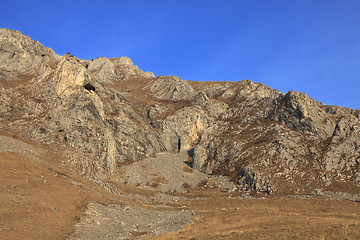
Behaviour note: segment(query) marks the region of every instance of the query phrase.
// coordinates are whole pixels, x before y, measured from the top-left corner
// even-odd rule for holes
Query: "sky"
[[[329,105],[339,105],[360,110],[360,1],[354,0],[219,0],[122,0],[114,1],[108,0],[96,1],[86,0],[40,1],[0,0],[1,7],[0,26],[17,30],[48,47],[52,48],[59,56],[70,52],[80,59],[91,59],[103,56],[108,57],[118,57],[127,56],[144,71],[151,71],[156,75],[176,75],[185,80],[202,81],[239,81],[246,79],[265,84],[284,93],[290,90],[304,92],[316,100]]]

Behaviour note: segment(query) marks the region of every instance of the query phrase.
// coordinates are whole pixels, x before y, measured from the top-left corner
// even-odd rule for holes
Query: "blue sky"
[[[18,30],[47,46],[52,48],[60,55],[70,52],[79,58],[90,59],[102,56],[111,57],[129,56],[143,71],[152,71],[156,75],[176,75],[186,80],[205,81],[239,81],[245,79],[263,83],[285,93],[290,90],[305,92],[316,100],[326,104],[343,106],[360,109],[360,10],[360,0],[240,0],[234,1],[170,0],[84,1],[80,0],[66,1],[10,1],[0,0],[2,11],[0,18],[0,26]]]

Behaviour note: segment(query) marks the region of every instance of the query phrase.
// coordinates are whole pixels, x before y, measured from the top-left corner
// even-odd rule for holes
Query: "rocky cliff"
[[[0,28],[0,128],[34,140],[51,148],[63,148],[63,165],[97,182],[101,182],[110,174],[118,174],[118,164],[128,161],[138,161],[161,152],[188,152],[190,166],[207,174],[218,174],[227,176],[242,189],[271,193],[275,192],[285,194],[310,193],[319,188],[326,190],[354,193],[360,191],[360,111],[341,107],[324,105],[302,93],[291,91],[285,94],[264,85],[247,80],[236,82],[201,82],[185,81],[175,76],[155,76],[150,72],[143,72],[127,57],[108,59],[103,57],[91,60],[78,59],[70,54],[59,56],[55,52],[17,31]]]

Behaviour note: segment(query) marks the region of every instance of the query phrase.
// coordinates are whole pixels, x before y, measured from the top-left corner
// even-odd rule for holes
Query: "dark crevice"
[[[181,148],[181,139],[179,137],[178,142],[178,152],[180,152]]]
[[[86,90],[91,91],[95,91],[95,88],[92,84],[88,83],[83,86]]]

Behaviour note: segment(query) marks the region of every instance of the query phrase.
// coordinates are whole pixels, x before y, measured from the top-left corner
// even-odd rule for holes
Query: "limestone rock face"
[[[340,178],[352,178],[351,174],[354,170],[359,169],[360,155],[360,146],[359,142],[360,138],[359,132],[360,124],[359,119],[351,115],[342,117],[338,122],[333,133],[329,146],[325,154],[325,169],[330,172],[334,169],[340,172]],[[356,176],[357,182],[360,180],[358,175]]]
[[[20,32],[7,29],[0,29],[0,48],[1,50],[0,61],[2,69],[9,71],[17,71],[23,73],[29,72],[34,73],[41,63],[44,58],[48,60],[52,58],[59,60],[59,56],[55,54],[53,50],[44,46],[38,42],[33,41],[29,36],[22,35]]]
[[[0,28],[0,128],[33,140],[52,148],[61,148],[64,154],[64,165],[99,183],[111,174],[118,174],[118,166],[120,162],[141,160],[162,152],[188,152],[188,164],[206,174],[226,175],[243,190],[270,193],[298,194],[311,193],[315,190],[360,192],[360,111],[341,107],[324,105],[302,93],[293,91],[284,94],[267,86],[247,80],[236,82],[199,82],[185,81],[175,76],[165,76],[155,77],[151,72],[143,72],[127,57],[107,59],[103,57],[91,60],[82,60],[68,54],[61,57],[49,49],[16,31]]]
[[[101,57],[100,58],[89,60],[84,67],[88,68],[91,73],[97,81],[104,83],[114,83],[120,80],[134,78],[132,77],[136,77],[155,78],[154,74],[150,72],[144,72],[139,69],[138,66],[133,65],[133,63],[131,59],[127,57],[115,58],[107,59],[109,58]]]
[[[199,140],[203,132],[207,128],[211,125],[211,119],[205,115],[203,111],[199,111],[195,109],[189,108],[183,108],[175,113],[174,115],[169,116],[162,122],[163,142],[165,147],[167,151],[173,152],[177,152],[186,150],[190,150]]]
[[[205,110],[209,116],[216,117],[217,117],[225,112],[228,106],[226,103],[220,102],[216,100],[212,100],[202,91],[201,91],[197,93],[194,100],[195,105],[197,108]]]
[[[33,41],[29,36],[22,35],[20,32],[7,29],[0,29],[0,78],[2,82],[8,81],[12,84],[16,84],[31,79],[35,79],[42,80],[47,78],[50,74],[52,68],[56,65],[60,58],[52,49],[45,47],[38,42]]]
[[[236,97],[237,99],[246,98],[253,98],[251,99],[258,98],[258,99],[265,98],[277,98],[277,97],[282,94],[277,90],[272,89],[262,84],[256,84],[249,80],[244,80],[239,83],[240,90],[237,92]]]
[[[74,88],[83,86],[87,83],[91,81],[90,75],[86,73],[86,68],[77,62],[77,60],[66,54],[61,60],[58,65],[55,71],[54,76],[54,80],[57,84],[56,91],[57,89],[57,95],[60,96],[64,95],[68,96],[74,93]]]
[[[116,81],[116,77],[115,68],[112,62],[108,59],[104,57],[101,57],[96,59],[89,61],[87,65],[85,65],[92,74],[95,77],[101,82],[110,83],[114,81]]]
[[[329,117],[322,105],[322,104],[317,102],[313,99],[308,97],[306,94],[292,91],[289,91],[286,95],[278,99],[277,107],[274,111],[273,118],[284,122],[288,126],[295,129],[300,130],[305,133],[311,133],[315,134],[324,139],[325,139],[331,135],[333,131],[336,124],[333,119]]]
[[[151,95],[152,96],[159,100],[181,101],[192,100],[192,97],[193,99],[195,93],[192,87],[184,81],[179,78],[175,76],[171,76],[169,77],[165,76],[161,76],[154,81],[145,88],[149,90],[149,91]]]

